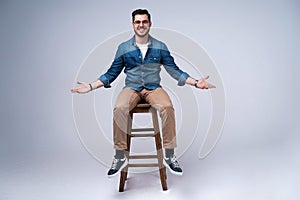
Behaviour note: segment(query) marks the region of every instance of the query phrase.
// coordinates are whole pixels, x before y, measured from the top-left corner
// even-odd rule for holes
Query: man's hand
[[[91,91],[91,89],[89,85],[90,84],[84,83],[86,82],[77,81],[77,84],[80,86],[71,89],[72,94],[73,93],[76,93],[83,94]]]
[[[209,76],[205,76],[207,77],[200,79],[196,85],[197,88],[202,89],[208,89],[215,88],[217,87],[205,81],[209,78]]]

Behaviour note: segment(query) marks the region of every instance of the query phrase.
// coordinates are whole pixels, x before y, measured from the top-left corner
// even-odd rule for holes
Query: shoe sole
[[[164,158],[163,162],[164,166],[168,168],[169,171],[173,174],[178,176],[182,176],[183,174],[183,172],[176,172],[172,170],[165,160]]]
[[[119,171],[123,171],[121,170],[126,167],[128,163],[128,160],[126,159],[122,166],[120,168],[116,173],[111,175],[106,175],[109,177],[107,178],[112,178],[119,174],[121,172]]]

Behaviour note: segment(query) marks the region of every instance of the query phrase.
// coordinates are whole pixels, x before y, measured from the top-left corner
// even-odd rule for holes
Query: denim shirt
[[[189,75],[178,68],[166,45],[162,42],[157,40],[150,35],[148,45],[148,49],[144,59],[142,58],[142,54],[135,42],[135,38],[133,37],[129,40],[119,45],[118,49],[115,56],[114,60],[107,72],[99,77],[99,80],[104,83],[104,87],[107,88],[111,87],[111,83],[116,79],[123,69],[126,76],[125,82],[125,86],[133,89],[139,91],[145,88],[151,90],[161,87],[160,83],[161,79],[160,76],[161,66],[163,66],[166,70],[173,78],[177,80],[179,86],[183,86],[185,82]]]

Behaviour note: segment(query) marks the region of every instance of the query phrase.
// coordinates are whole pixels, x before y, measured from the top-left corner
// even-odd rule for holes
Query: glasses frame
[[[140,25],[142,22],[143,25],[147,25],[151,23],[150,22],[149,20],[145,20],[139,21],[141,20],[137,20],[133,22],[133,24],[138,25]]]

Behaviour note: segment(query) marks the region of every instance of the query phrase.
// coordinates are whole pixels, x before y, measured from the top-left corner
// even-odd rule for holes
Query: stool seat
[[[163,154],[161,140],[159,125],[158,120],[157,112],[150,104],[143,102],[137,104],[129,113],[127,128],[127,143],[126,156],[128,160],[127,166],[123,168],[121,172],[119,188],[119,192],[124,192],[125,181],[127,180],[128,170],[129,167],[158,167],[159,171],[162,188],[163,190],[167,190],[167,184],[166,179],[167,179],[165,166],[163,164]],[[130,155],[131,138],[138,138],[140,137],[151,137],[155,139],[156,149],[156,155]],[[152,120],[153,128],[132,128],[132,124],[134,113],[152,113]],[[137,163],[131,164],[129,161],[133,159],[157,159],[157,163]],[[140,133],[136,134],[132,132],[154,132],[152,133],[146,133],[148,134]]]

